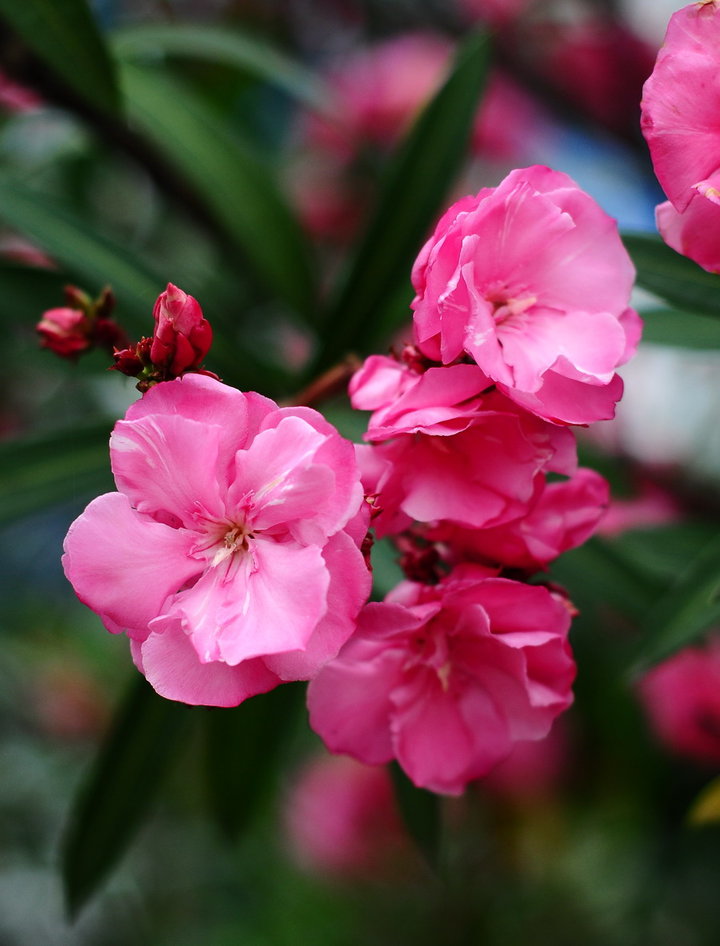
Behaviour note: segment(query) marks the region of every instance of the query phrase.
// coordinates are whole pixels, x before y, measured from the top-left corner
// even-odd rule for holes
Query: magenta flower
[[[499,578],[485,578],[483,570],[466,565],[434,587],[405,581],[381,603],[371,603],[362,610],[357,632],[334,661],[327,664],[309,686],[308,697],[311,724],[332,751],[346,753],[368,764],[381,764],[395,758],[415,784],[440,793],[460,794],[469,781],[486,775],[521,740],[544,738],[556,716],[570,705],[574,666],[566,638],[571,618],[567,606],[546,589]]]
[[[495,390],[481,370],[473,365],[438,366],[419,373],[389,358],[372,356],[352,379],[350,390],[354,407],[373,410],[366,438],[377,443],[372,447],[357,448],[366,492],[377,495],[380,512],[373,522],[379,536],[407,528],[413,520],[425,522],[444,519],[473,528],[487,528],[527,514],[547,471],[571,474],[576,468],[576,444],[570,431],[547,422],[522,409]]]
[[[446,212],[420,253],[413,268],[415,337],[424,355],[447,364],[469,355],[500,390],[523,407],[553,422],[584,424],[611,417],[623,386],[615,370],[634,353],[640,334],[640,318],[627,306],[635,272],[618,234],[615,222],[565,174],[536,166],[511,172],[499,186],[461,199]]]
[[[687,647],[651,670],[640,681],[638,689],[641,700],[653,728],[663,743],[679,754],[713,766],[720,766],[720,640],[716,635],[705,646]]]
[[[356,615],[369,593],[369,577],[359,546],[366,533],[367,519],[353,448],[316,412],[307,408],[278,408],[273,401],[254,393],[244,394],[207,377],[195,374],[154,386],[114,427],[110,448],[118,492],[97,497],[71,526],[65,544],[64,569],[81,600],[98,613],[110,632],[126,631],[137,665],[160,694],[186,703],[231,706],[284,680],[307,679],[340,648],[354,630]]]
[[[713,272],[720,272],[720,22],[720,3],[716,0],[707,0],[701,3],[692,3],[672,16],[652,74],[644,85],[641,126],[649,147],[656,175],[669,200],[657,208],[657,223],[661,234],[671,247]]]

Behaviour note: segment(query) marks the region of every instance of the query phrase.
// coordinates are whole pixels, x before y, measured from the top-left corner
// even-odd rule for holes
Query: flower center
[[[214,555],[211,562],[211,566],[216,566],[237,554],[242,554],[248,551],[249,547],[249,539],[254,537],[252,531],[244,525],[235,524],[229,528],[216,546]]]

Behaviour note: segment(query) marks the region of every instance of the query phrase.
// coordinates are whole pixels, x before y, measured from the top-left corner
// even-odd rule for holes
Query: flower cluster
[[[357,449],[366,491],[374,497],[376,534],[396,541],[407,577],[384,601],[364,607],[355,636],[309,685],[310,722],[329,747],[374,765],[395,758],[416,785],[455,795],[506,757],[518,741],[544,738],[557,715],[570,704],[574,665],[567,640],[572,607],[559,590],[526,581],[563,551],[584,542],[597,526],[608,502],[607,483],[593,471],[578,469],[571,423],[582,424],[610,416],[623,388],[615,369],[633,353],[640,333],[640,318],[627,304],[634,273],[613,221],[566,176],[539,166],[512,172],[500,186],[460,200],[445,214],[414,264],[414,342],[396,357],[371,356],[350,382],[353,406],[371,411],[366,438],[368,444]]]
[[[188,703],[229,707],[288,680],[311,680],[308,697],[311,724],[330,748],[374,765],[396,758],[416,785],[453,795],[508,756],[518,742],[545,738],[558,714],[569,706],[575,669],[567,638],[573,609],[561,589],[528,580],[563,551],[581,543],[594,531],[608,502],[607,483],[595,472],[577,468],[575,440],[568,426],[611,416],[622,386],[615,369],[632,354],[640,332],[639,317],[627,306],[633,272],[612,220],[566,176],[540,166],[513,172],[500,186],[460,201],[447,212],[414,264],[414,340],[397,357],[370,356],[349,385],[353,406],[371,412],[364,446],[348,443],[321,415],[306,407],[281,407],[259,394],[238,392],[201,369],[211,335],[197,302],[171,285],[155,306],[155,335],[146,341],[145,394],[114,427],[110,448],[117,491],[96,498],[71,527],[65,542],[64,568],[79,597],[101,616],[108,630],[127,634],[136,665],[161,695]],[[366,559],[371,514],[376,535],[396,543],[407,578],[381,602],[367,603],[371,584]],[[115,358],[133,360],[132,349]]]

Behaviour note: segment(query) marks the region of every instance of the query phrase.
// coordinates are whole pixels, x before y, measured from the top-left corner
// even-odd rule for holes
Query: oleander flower
[[[469,781],[485,776],[521,740],[544,738],[556,717],[571,704],[574,665],[567,642],[570,614],[565,604],[543,587],[492,577],[471,565],[465,565],[435,586],[403,581],[382,603],[369,603],[361,613],[357,631],[336,659],[325,665],[307,689],[311,725],[332,752],[346,753],[368,764],[381,764],[395,758],[415,784],[439,793],[460,794]]]
[[[114,427],[110,447],[117,492],[97,497],[71,526],[65,542],[64,569],[81,600],[99,614],[109,631],[127,633],[137,665],[160,694],[186,703],[231,706],[282,681],[308,678],[339,649],[355,628],[355,618],[369,591],[369,577],[359,546],[366,533],[367,517],[352,445],[316,412],[307,408],[282,408],[256,393],[242,393],[204,375],[192,374],[154,386]]]
[[[704,645],[685,648],[647,672],[639,682],[638,693],[653,729],[663,743],[679,754],[705,764],[720,766],[720,639],[716,634]]]
[[[498,187],[482,189],[476,196],[463,197],[446,212],[418,256],[413,269],[415,342],[426,357],[449,364],[469,355],[502,392],[528,410],[553,422],[583,424],[612,417],[623,387],[615,369],[633,355],[640,335],[640,319],[628,306],[635,270],[620,240],[615,222],[565,174],[538,166],[512,171]]]
[[[691,258],[708,271],[720,272],[720,78],[720,0],[705,0],[688,5],[672,15],[664,43],[658,54],[655,67],[643,90],[641,127],[649,147],[656,175],[669,200],[657,207],[656,216],[661,235],[673,249]]]

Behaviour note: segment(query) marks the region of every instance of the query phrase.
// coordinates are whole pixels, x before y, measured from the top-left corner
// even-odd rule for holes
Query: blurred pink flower
[[[40,342],[42,346],[49,349],[61,357],[72,358],[93,347],[92,333],[93,327],[91,319],[81,310],[68,307],[60,307],[45,311],[35,329],[40,336]]]
[[[651,724],[659,738],[673,751],[702,763],[720,767],[720,640],[716,635],[705,646],[687,647],[648,672],[639,683],[638,692]]]
[[[160,694],[186,703],[231,706],[284,680],[307,679],[337,651],[354,630],[356,614],[369,593],[369,577],[359,546],[366,533],[367,517],[352,445],[318,414],[309,408],[278,408],[273,401],[254,393],[244,394],[205,376],[193,374],[154,386],[114,427],[110,450],[118,492],[97,497],[71,526],[65,542],[64,569],[81,600],[99,614],[109,631],[128,633],[137,665]]]
[[[611,498],[609,506],[598,527],[598,533],[608,537],[621,534],[626,530],[640,528],[678,521],[682,515],[681,506],[673,495],[661,487],[648,480],[639,482],[638,494],[630,498]]]
[[[510,25],[526,11],[537,0],[459,0],[459,6],[469,17],[481,19],[492,26],[499,27]]]
[[[322,755],[313,758],[303,768],[292,786],[285,808],[286,833],[291,851],[298,864],[306,869],[331,876],[356,877],[375,873],[396,854],[407,849],[404,833],[396,811],[390,778],[386,768],[365,765],[345,756]]]
[[[447,211],[418,256],[412,274],[416,295],[413,304],[416,342],[425,356],[449,364],[469,354],[501,391],[528,410],[554,422],[584,424],[612,416],[623,385],[615,370],[633,355],[642,329],[638,315],[627,306],[635,272],[618,234],[615,222],[565,174],[538,166],[512,171],[498,187],[482,189],[477,196],[464,197]]]
[[[32,89],[12,79],[4,72],[0,70],[0,108],[11,113],[22,113],[35,111],[43,105],[43,98]]]
[[[707,270],[720,273],[720,67],[720,0],[706,0],[686,6],[672,16],[652,74],[644,85],[641,126],[650,151],[656,175],[670,201],[657,207],[657,223],[661,234],[671,247],[693,259]]]
[[[403,582],[381,603],[370,603],[361,612],[357,632],[334,661],[327,664],[309,686],[308,699],[311,725],[333,752],[344,752],[370,765],[396,759],[416,785],[441,793],[460,794],[470,780],[482,777],[507,755],[518,740],[544,738],[556,716],[570,705],[574,666],[567,642],[570,614],[568,608],[545,588],[499,578],[486,578],[483,570],[467,564],[436,585]]]
[[[498,764],[482,781],[479,786],[484,791],[519,805],[543,803],[553,796],[567,772],[570,753],[570,741],[566,727],[562,725],[566,717],[560,717],[555,723],[547,736],[539,740],[518,742],[508,757]]]

